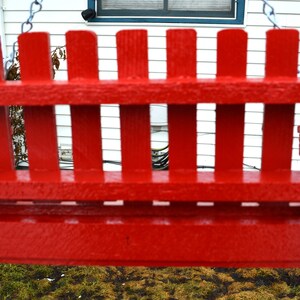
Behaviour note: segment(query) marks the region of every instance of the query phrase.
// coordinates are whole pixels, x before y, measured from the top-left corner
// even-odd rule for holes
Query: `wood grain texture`
[[[244,132],[244,126],[245,104],[238,104],[228,105],[216,104],[216,131],[215,166],[215,170],[224,170],[233,169],[242,170],[243,166]],[[223,30],[218,33],[217,56],[217,77],[223,77],[227,76],[233,78],[246,78],[247,52],[247,33],[242,30]]]
[[[262,169],[266,171],[281,169],[291,169],[292,147],[293,137],[294,115],[295,108],[293,104],[288,104],[276,105],[266,104],[264,111],[263,136],[262,153]],[[272,30],[267,33],[266,56],[266,79],[268,80],[278,77],[297,78],[299,33],[295,30]]]
[[[32,106],[24,107],[24,118],[29,164],[31,170],[58,170],[59,166],[58,161],[58,153],[56,129],[54,106],[46,105],[44,107]],[[27,33],[19,36],[18,43],[19,43],[21,76],[23,82],[28,82],[26,83],[37,81],[41,83],[45,83],[52,80],[52,67],[50,57],[49,35],[45,33]],[[26,97],[25,93],[22,97]],[[40,93],[46,93],[44,91]]]
[[[140,102],[139,105],[132,105],[130,106],[120,105],[121,142],[122,170],[126,171],[141,170],[146,170],[150,171],[152,167],[151,158],[150,131],[150,114],[149,105]],[[125,30],[117,33],[118,78],[121,80],[126,79],[130,80],[143,79],[148,79],[148,51],[147,32],[144,30]],[[119,104],[122,100],[127,98],[125,94],[119,94]]]
[[[169,170],[176,170],[181,169],[188,170],[192,169],[196,171],[197,157],[196,149],[197,139],[196,104],[184,105],[169,104],[168,107],[168,121],[169,143]],[[179,79],[196,78],[196,31],[192,30],[167,30],[167,79]]]
[[[73,105],[70,107],[71,111],[72,133],[72,143],[74,166],[75,169],[95,169],[102,170],[102,158],[100,108],[100,105],[80,106]],[[84,31],[69,31],[66,35],[67,48],[68,58],[67,56],[68,68],[68,77],[70,81],[80,81],[85,80],[98,81],[98,68],[97,37],[95,33]],[[82,55],[82,49],[84,49],[88,55]]]
[[[55,82],[40,82],[36,81],[28,83],[10,82],[0,83],[1,105],[11,105],[15,104],[29,106],[35,105],[36,106],[67,104],[85,105],[106,104],[120,104],[131,105],[152,104],[155,98],[155,103],[172,104],[190,104],[205,103],[228,104],[258,103],[275,104],[294,104],[299,102],[300,86],[300,80],[296,78],[280,77],[272,78],[272,80],[258,79],[247,79],[222,77],[217,79],[184,79],[150,80],[140,79],[102,80],[98,82],[83,80],[80,83],[63,81]]]

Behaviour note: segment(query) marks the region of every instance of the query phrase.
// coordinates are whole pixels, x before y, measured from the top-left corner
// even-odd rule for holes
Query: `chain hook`
[[[30,22],[31,22],[35,14],[41,11],[42,9],[42,5],[39,1],[35,0],[37,1],[32,2],[30,8],[30,16],[28,20],[30,20]],[[37,6],[36,10],[35,8],[34,10],[34,6]]]
[[[276,17],[276,15],[274,7],[270,4],[268,0],[262,0],[263,2],[263,13],[273,25],[275,29],[276,28],[279,29],[281,28],[278,23]]]
[[[26,20],[28,21],[23,22],[21,26],[21,31],[22,35],[24,33],[30,32],[32,30],[33,26],[33,25],[30,21]],[[25,31],[25,26],[29,26],[28,27]]]
[[[32,30],[33,26],[33,25],[32,21],[36,13],[40,12],[42,9],[42,4],[43,0],[34,0],[31,4],[29,10],[29,16],[26,21],[21,24],[21,34],[30,32]],[[17,47],[17,42],[16,40],[13,44],[12,51],[9,58],[5,63],[5,72],[7,75],[10,68],[14,63],[16,57]]]

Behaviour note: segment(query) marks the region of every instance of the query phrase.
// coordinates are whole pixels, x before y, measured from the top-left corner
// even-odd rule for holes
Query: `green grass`
[[[31,300],[38,299],[45,300],[60,299],[64,300],[71,299],[94,299],[155,300],[166,299],[171,300],[180,299],[201,299],[208,300],[212,299],[225,300],[249,300],[300,299],[300,269],[235,269],[213,268],[155,268],[115,267],[62,267],[2,264],[0,268],[0,300],[13,299]]]

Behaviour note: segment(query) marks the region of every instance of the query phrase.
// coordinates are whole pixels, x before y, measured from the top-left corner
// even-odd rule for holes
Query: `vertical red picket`
[[[120,105],[121,140],[122,160],[122,171],[143,170],[151,171],[151,156],[150,133],[150,118],[149,105],[142,104],[140,105],[132,105],[128,106]],[[118,74],[119,80],[126,79],[135,79],[139,78],[144,79],[148,79],[148,53],[147,32],[144,30],[125,30],[117,33]],[[122,104],[122,96],[120,93],[120,101]]]
[[[9,171],[14,169],[13,164],[14,166],[13,152],[12,148],[11,133],[9,122],[8,113],[8,108],[4,107],[0,107],[0,146],[1,144],[0,151],[0,170],[4,170]]]
[[[98,105],[82,106],[72,106],[71,107],[72,133],[74,169],[102,169],[101,124],[100,117],[100,108]],[[80,80],[98,80],[98,68],[97,37],[94,33],[86,31],[71,31],[66,33],[67,51],[68,75],[69,81]],[[82,55],[82,49],[89,54],[87,55]]]
[[[8,115],[8,108],[6,107],[0,106],[0,146],[1,144],[0,151],[0,171],[4,170],[8,171],[13,170],[13,154],[11,137],[11,133]],[[1,44],[0,42],[0,84],[4,83],[3,68],[3,60]]]
[[[192,170],[196,170],[197,158],[197,136],[196,105],[174,105],[168,105],[168,120],[169,142],[169,169],[172,170],[181,169]],[[196,32],[190,29],[186,30],[175,29],[167,31],[167,79],[182,78],[196,78]]]
[[[294,114],[294,104],[288,104],[278,105],[266,104],[264,112],[262,160],[262,170],[266,171],[278,169],[291,169],[292,145],[293,136]],[[270,79],[276,77],[286,77],[297,78],[298,53],[299,34],[297,30],[271,30],[267,32],[266,59],[266,79]]]
[[[24,108],[24,116],[28,154],[29,166],[31,170],[59,170],[56,128],[54,106],[29,106]],[[30,81],[46,82],[52,80],[52,68],[50,54],[49,35],[46,33],[27,33],[20,35],[18,40],[20,53],[20,58],[21,78],[23,82]]]
[[[217,170],[242,169],[243,165],[244,124],[245,104],[224,105],[218,104],[216,106],[216,133],[215,166],[216,171]],[[217,48],[217,77],[228,76],[239,78],[244,78],[246,75],[247,53],[247,33],[242,30],[223,30],[218,33]]]
[[[2,50],[1,39],[0,41],[0,83],[4,81],[4,77],[3,68],[4,70],[3,65],[3,57]]]

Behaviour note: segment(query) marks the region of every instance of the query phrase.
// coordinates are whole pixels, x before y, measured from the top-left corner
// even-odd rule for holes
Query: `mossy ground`
[[[170,300],[181,299],[251,300],[300,299],[300,269],[230,269],[197,267],[199,268],[154,268],[112,267],[61,267],[22,265],[4,265],[0,266],[0,299],[12,300],[19,299],[39,299],[43,300],[66,299],[94,299],[155,300],[166,299]]]

